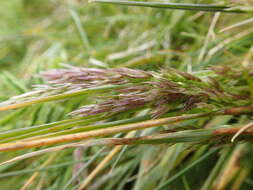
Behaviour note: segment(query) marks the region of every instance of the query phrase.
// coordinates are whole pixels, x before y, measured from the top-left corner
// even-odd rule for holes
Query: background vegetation
[[[224,133],[226,138],[216,138],[213,134],[215,128],[241,126],[244,131],[251,126],[252,116],[244,112],[228,114],[209,113],[208,109],[176,110],[167,113],[166,118],[179,117],[179,123],[171,123],[171,119],[153,124],[150,115],[152,109],[148,108],[113,115],[83,118],[70,117],[69,113],[82,105],[90,104],[98,98],[91,92],[70,99],[47,102],[13,110],[0,111],[0,149],[7,147],[9,142],[31,142],[25,138],[33,137],[37,139],[43,138],[43,135],[56,136],[60,134],[75,134],[70,130],[81,129],[89,124],[91,129],[111,127],[131,123],[138,123],[144,120],[154,128],[130,132],[120,131],[116,134],[105,132],[112,138],[97,138],[88,142],[80,141],[74,143],[40,147],[6,152],[1,152],[0,162],[10,161],[0,166],[0,189],[41,189],[45,190],[74,189],[132,189],[136,190],[171,189],[217,189],[252,189],[253,184],[252,167],[253,156],[252,152],[251,135],[231,142],[231,138],[237,133]],[[73,0],[12,0],[0,2],[0,99],[2,103],[10,98],[31,91],[33,86],[46,83],[37,75],[42,71],[62,68],[64,64],[83,67],[104,69],[125,67],[160,73],[170,68],[200,76],[211,74],[205,70],[212,66],[220,66],[220,71],[225,66],[240,74],[225,80],[228,75],[220,79],[226,91],[234,90],[232,80],[241,81],[236,89],[243,94],[245,89],[252,92],[252,73],[253,36],[252,1],[235,1],[198,0],[172,1],[178,3],[201,3],[232,7],[231,11],[244,13],[227,13],[199,11],[197,5],[194,11],[116,5],[112,4],[89,3],[85,1]],[[251,97],[244,102],[231,101],[238,106],[252,105]],[[231,108],[231,104],[226,103],[218,106],[219,110]],[[127,143],[122,137],[144,137],[145,139],[133,139]],[[165,135],[158,139],[146,138],[150,134]],[[128,143],[141,145],[129,145],[111,146],[111,145]],[[182,119],[182,114],[188,114],[189,120]],[[245,112],[253,113],[251,108]]]

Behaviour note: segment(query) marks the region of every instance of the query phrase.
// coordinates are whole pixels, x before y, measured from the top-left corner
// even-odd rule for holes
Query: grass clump
[[[1,2],[1,14],[5,17],[0,22],[0,70],[0,100],[1,129],[0,136],[0,183],[2,189],[106,189],[160,190],[165,189],[217,189],[252,189],[251,167],[252,157],[251,149],[253,108],[252,103],[252,48],[252,3],[248,1],[175,1],[171,2],[157,1],[122,1],[96,0],[91,2],[67,1],[17,1]]]

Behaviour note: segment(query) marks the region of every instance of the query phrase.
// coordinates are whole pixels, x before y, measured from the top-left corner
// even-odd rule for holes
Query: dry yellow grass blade
[[[109,161],[111,161],[116,154],[122,149],[123,145],[119,145],[112,149],[112,150],[102,161],[84,180],[79,187],[78,190],[82,190],[86,188],[92,181],[98,173],[104,169]],[[132,132],[128,133],[125,137],[125,138],[129,138],[134,136],[135,132]]]
[[[100,171],[102,171],[110,160],[112,160],[115,155],[120,151],[123,145],[119,145],[115,147],[114,147],[111,152],[107,155],[97,167],[84,179],[83,183],[81,183],[80,188],[79,186],[78,190],[82,190],[86,188]]]
[[[237,147],[233,153],[230,159],[224,169],[222,173],[221,173],[215,186],[213,189],[216,190],[222,190],[226,188],[228,184],[231,180],[236,174],[240,169],[240,168],[237,163],[240,156],[245,147],[245,144],[242,144],[238,146]]]
[[[159,119],[152,120],[141,122],[130,124],[116,126],[104,129],[95,130],[95,131],[84,132],[76,134],[64,135],[56,137],[42,139],[30,141],[24,141],[12,143],[6,143],[0,144],[0,152],[10,151],[38,147],[50,145],[54,144],[67,142],[88,139],[98,137],[115,134],[118,133],[131,131],[154,127],[161,125],[172,123],[180,122],[181,121],[191,119],[208,116],[208,115],[221,114],[220,112],[212,112],[212,113],[190,114],[179,116],[174,117],[170,117]]]
[[[26,182],[22,187],[20,190],[25,190],[33,183],[35,179],[39,176],[40,172],[35,172]],[[47,166],[53,162],[51,161],[55,161],[53,160],[59,155],[56,153],[52,154],[40,167],[41,168],[43,168]]]
[[[0,162],[0,166],[11,163],[17,161],[26,159],[48,153],[56,152],[64,150],[68,148],[88,147],[96,145],[106,144],[103,139],[99,142],[93,142],[87,141],[89,142],[72,143],[71,144],[61,145],[44,149],[27,153],[19,156],[17,156],[13,158],[8,160],[1,163]],[[108,141],[107,144],[111,143],[112,142]]]
[[[249,173],[249,169],[244,168],[242,169],[241,170],[237,178],[236,178],[234,183],[232,187],[231,186],[231,190],[240,190],[243,183],[247,177]]]

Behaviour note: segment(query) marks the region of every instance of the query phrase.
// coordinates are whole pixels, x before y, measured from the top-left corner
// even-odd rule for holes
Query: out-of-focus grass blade
[[[72,164],[83,162],[88,160],[88,158],[84,158],[84,159],[77,161],[71,161],[64,163],[51,165],[47,167],[42,168],[26,169],[19,170],[15,171],[8,172],[6,173],[2,173],[0,174],[0,178],[10,177],[13,176],[22,175],[35,172],[39,171],[41,172],[53,169],[56,169],[69,166],[70,165],[74,165]]]
[[[96,158],[99,157],[105,148],[104,146],[103,148],[102,148],[98,151],[97,152],[95,155],[94,154],[90,160],[89,158],[89,160],[83,167],[79,169],[77,173],[67,182],[63,189],[64,190],[66,190],[71,183],[76,180],[78,176],[82,173],[82,171],[86,168],[94,161],[95,161]]]
[[[11,113],[0,119],[0,125],[3,125],[14,120],[21,115],[27,110],[27,108],[23,108],[25,109],[18,110],[12,113]]]
[[[219,151],[219,149],[215,148],[217,149],[213,149],[202,155],[201,157],[190,164],[176,174],[167,180],[164,184],[154,190],[163,190],[168,188],[168,185],[179,177],[186,173],[189,170],[201,162],[206,159],[213,154]]]
[[[107,3],[114,4],[124,5],[133,6],[150,7],[157,8],[176,9],[187,10],[198,11],[217,12],[239,13],[242,13],[247,11],[233,8],[228,6],[223,6],[208,4],[196,4],[180,3],[160,2],[137,1],[113,0],[91,0],[91,2]]]
[[[216,178],[219,174],[220,171],[223,166],[223,165],[227,160],[233,149],[231,148],[233,147],[229,147],[229,148],[224,150],[221,155],[215,166],[209,175],[207,179],[201,188],[201,190],[207,190],[212,189],[212,186]]]
[[[78,14],[75,9],[73,9],[73,8],[69,10],[70,14],[72,17],[76,25],[82,40],[85,47],[88,51],[90,48],[90,44],[86,33],[83,26],[82,25],[80,18]]]
[[[28,90],[24,84],[13,75],[10,73],[6,71],[4,72],[2,72],[0,76],[5,80],[8,85],[14,89],[19,93],[24,93],[28,91]]]

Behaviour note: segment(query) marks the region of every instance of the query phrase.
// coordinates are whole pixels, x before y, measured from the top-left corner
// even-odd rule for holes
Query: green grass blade
[[[168,185],[178,178],[180,177],[192,168],[198,164],[206,159],[213,154],[219,151],[219,149],[213,149],[209,151],[203,155],[201,157],[190,164],[186,166],[186,167],[170,178],[163,184],[159,187],[154,190],[162,190],[167,189]]]
[[[28,90],[24,84],[13,75],[10,73],[6,71],[4,72],[2,72],[0,76],[2,79],[3,77],[3,81],[4,79],[8,85],[9,86],[16,90],[19,93],[24,93],[28,91]]]
[[[26,111],[27,111],[27,108],[23,108],[25,109],[18,110],[12,113],[11,113],[0,119],[0,126],[3,125],[4,125],[9,122],[11,122],[21,115]],[[1,137],[1,133],[0,135]]]
[[[96,160],[97,156],[98,158],[100,154],[104,151],[105,147],[101,148],[98,152],[97,150],[97,153],[93,156],[92,157],[84,166],[80,168],[76,174],[71,178],[63,188],[63,190],[66,190],[71,183],[81,174],[83,170],[89,166],[92,162]]]
[[[69,10],[70,14],[72,17],[77,27],[78,31],[80,35],[84,45],[87,50],[90,50],[90,44],[86,33],[83,26],[82,25],[80,18],[78,14],[75,9],[74,10],[73,8]]]
[[[196,4],[180,3],[160,2],[150,2],[138,1],[134,1],[116,0],[118,1],[112,0],[92,0],[92,2],[106,3],[113,4],[125,5],[132,6],[137,6],[146,7],[159,8],[174,9],[185,10],[200,11],[215,12],[219,12],[238,13],[242,13],[245,11],[238,9],[231,9],[231,7],[227,6],[223,6],[208,4]]]
[[[0,111],[3,111],[25,107],[36,104],[52,101],[65,99],[78,96],[87,94],[96,93],[102,92],[122,87],[122,85],[105,85],[103,86],[98,87],[94,88],[90,88],[82,90],[77,91],[75,92],[59,94],[51,96],[38,98],[32,100],[10,105],[0,107]]]
[[[212,189],[212,186],[222,167],[227,160],[228,157],[231,153],[233,149],[230,146],[229,148],[224,150],[221,155],[215,166],[211,172],[208,177],[205,181],[204,185],[201,188],[201,190],[207,190]]]
[[[151,116],[149,115],[142,115],[144,116],[132,117],[134,118],[125,119],[109,122],[108,122],[101,124],[97,124],[85,126],[77,128],[70,129],[65,131],[57,132],[59,133],[50,134],[43,136],[43,138],[50,137],[58,136],[62,135],[73,134],[77,133],[90,131],[100,129],[107,128],[120,125],[129,124],[137,122],[140,122],[145,121],[151,119]]]
[[[56,124],[59,122],[46,125],[36,126],[30,128],[32,129],[27,128],[26,130],[22,130],[14,131],[14,133],[9,133],[0,135],[0,142],[9,142],[26,138],[30,137],[34,137],[39,135],[48,134],[70,128],[75,127],[80,125],[84,125],[89,124],[100,120],[103,118],[94,118],[92,119],[88,119],[74,120],[73,118],[73,122],[64,123],[59,125]],[[18,133],[19,135],[16,134]],[[7,137],[7,141],[6,139]]]
[[[3,139],[8,138],[25,134],[36,131],[40,130],[45,129],[56,126],[73,122],[81,119],[79,118],[75,118],[71,119],[68,119],[55,122],[41,125],[35,126],[26,127],[19,129],[15,129],[6,131],[2,131],[0,135],[0,139],[2,140]]]

